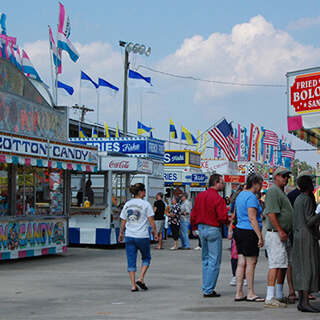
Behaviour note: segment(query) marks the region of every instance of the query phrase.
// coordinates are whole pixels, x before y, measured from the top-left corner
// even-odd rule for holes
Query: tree
[[[297,178],[299,173],[302,171],[307,170],[311,171],[315,176],[316,174],[316,169],[310,165],[303,161],[301,163],[299,159],[295,159],[294,161],[293,159],[293,166],[291,170],[292,171],[292,175],[294,179],[294,185],[296,185]]]

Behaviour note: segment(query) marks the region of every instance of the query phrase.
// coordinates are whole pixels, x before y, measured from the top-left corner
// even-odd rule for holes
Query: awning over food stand
[[[287,73],[287,99],[288,103],[287,110],[288,131],[296,136],[317,148],[320,148],[320,68],[311,68],[313,69],[308,69],[297,71]]]

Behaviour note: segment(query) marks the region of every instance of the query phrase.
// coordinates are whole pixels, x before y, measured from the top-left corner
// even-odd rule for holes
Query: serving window
[[[92,207],[90,208],[99,207],[106,207],[106,174],[95,174],[81,173],[79,174],[73,174],[71,177],[71,182],[72,198],[71,203],[73,207]]]
[[[11,192],[10,194],[11,186],[11,166],[5,163],[0,163],[0,216],[10,216],[11,214]]]
[[[17,166],[16,195],[17,196],[16,203],[16,216],[29,215],[63,215],[63,170],[59,169],[45,168],[39,168],[23,166]]]

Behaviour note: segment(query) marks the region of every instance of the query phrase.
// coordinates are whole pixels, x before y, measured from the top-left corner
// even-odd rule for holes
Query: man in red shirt
[[[193,231],[199,229],[199,235],[202,247],[203,282],[202,289],[204,298],[219,297],[221,296],[214,291],[219,274],[221,262],[222,250],[222,238],[220,226],[224,223],[229,224],[227,207],[225,202],[218,192],[223,190],[225,185],[223,178],[220,174],[214,174],[210,176],[209,183],[209,189],[201,193],[196,197],[190,220]]]

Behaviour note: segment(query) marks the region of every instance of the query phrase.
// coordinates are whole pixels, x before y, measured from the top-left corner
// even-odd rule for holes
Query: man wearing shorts
[[[289,239],[289,235],[292,230],[293,209],[289,200],[284,191],[284,188],[287,184],[290,177],[290,171],[284,167],[279,167],[273,172],[274,180],[274,184],[267,192],[265,200],[265,212],[267,216],[266,223],[267,232],[265,238],[265,243],[268,256],[269,268],[267,290],[267,294],[264,306],[267,307],[278,307],[287,308],[287,303],[291,302],[283,293],[283,285],[287,268],[290,264],[292,247]],[[275,287],[276,280],[278,285]]]
[[[156,228],[158,232],[158,237],[159,239],[158,246],[154,248],[156,249],[163,249],[162,242],[162,234],[165,221],[165,214],[164,216],[165,210],[165,204],[163,200],[163,193],[159,192],[156,196],[156,200],[154,204],[154,214],[155,212],[154,218],[156,226]]]

